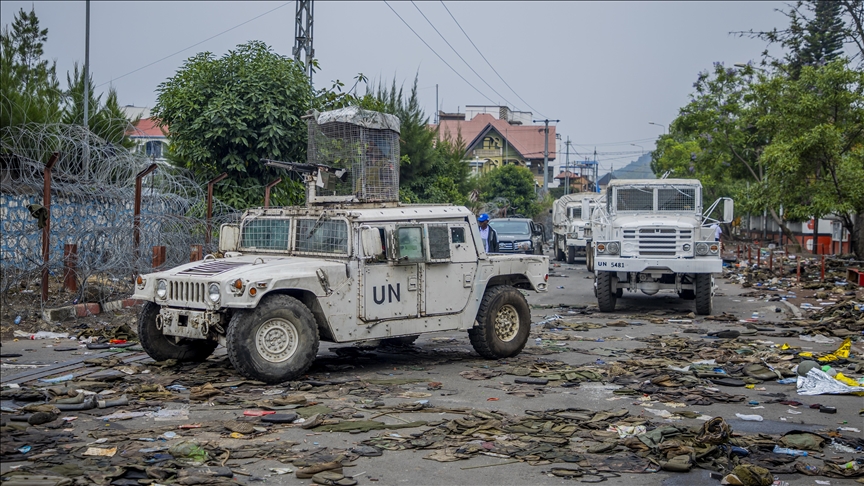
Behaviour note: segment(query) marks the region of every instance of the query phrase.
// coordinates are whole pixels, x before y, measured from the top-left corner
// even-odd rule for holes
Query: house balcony
[[[502,156],[502,151],[501,147],[496,149],[474,149],[474,155],[479,158],[487,158],[498,157]]]

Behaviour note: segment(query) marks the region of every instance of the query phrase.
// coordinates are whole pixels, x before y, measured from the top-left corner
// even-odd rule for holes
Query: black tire
[[[712,292],[713,280],[711,274],[696,274],[694,279],[695,293],[695,299],[696,315],[711,315],[713,312],[713,299]]]
[[[470,341],[475,350],[484,358],[493,359],[507,358],[519,354],[526,344],[529,334],[531,322],[530,309],[526,299],[519,290],[511,286],[502,285],[492,287],[487,289],[481,302],[476,319],[478,325],[468,330]]]
[[[594,258],[593,247],[591,243],[586,246],[586,267],[589,272],[594,272]]]
[[[276,384],[297,378],[309,368],[316,357],[319,347],[319,336],[316,322],[310,310],[301,301],[286,295],[273,295],[263,299],[254,310],[237,312],[229,324],[227,335],[227,346],[229,359],[237,371],[249,378],[262,381],[269,384]]]
[[[157,328],[157,318],[160,308],[158,304],[151,302],[145,302],[138,316],[138,337],[145,352],[156,361],[164,361],[170,359],[174,359],[178,361],[199,362],[206,360],[213,352],[218,345],[216,341],[182,338],[179,343],[175,341],[174,337],[163,334],[161,330]]]
[[[686,300],[694,300],[695,298],[695,291],[692,289],[682,289],[678,294],[681,299]]]
[[[381,340],[381,345],[396,347],[407,347],[412,345],[420,337],[416,335],[414,336],[403,336],[391,338],[386,338]]]
[[[613,277],[613,272],[600,272],[596,274],[596,288],[599,310],[602,312],[613,312],[615,309],[617,298],[617,289],[612,289]]]
[[[554,243],[556,259],[558,261],[563,261],[565,260],[566,256],[563,250],[561,250],[559,244],[560,242],[557,236],[554,239]]]
[[[575,263],[576,251],[576,247],[572,246],[568,246],[567,249],[567,263],[569,264],[573,264]]]

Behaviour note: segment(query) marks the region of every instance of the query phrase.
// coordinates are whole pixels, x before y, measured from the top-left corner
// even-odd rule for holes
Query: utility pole
[[[313,0],[296,0],[295,29],[295,44],[293,50],[293,55],[296,62],[303,62],[311,87],[312,83],[312,61],[314,57],[313,40]],[[302,50],[305,56],[302,60],[300,54]]]
[[[569,157],[570,137],[568,136],[566,143],[566,147],[565,170],[565,195],[569,194],[570,184],[569,175],[570,177],[569,166]]]
[[[90,29],[90,0],[86,0],[85,5],[85,59],[84,63],[83,106],[84,110],[83,119],[83,125],[89,134],[89,51]],[[83,165],[83,170],[85,178],[89,176],[89,135],[85,140],[85,149]]]
[[[436,104],[435,119],[435,123],[436,125],[440,124],[439,111],[439,105],[438,90],[438,86],[437,82],[435,86],[436,92]]]
[[[545,125],[544,132],[545,137],[544,144],[544,151],[543,176],[544,184],[542,190],[544,194],[548,191],[548,146],[549,122],[560,122],[560,120],[552,120],[546,119],[544,120],[533,120],[534,124],[543,121]]]

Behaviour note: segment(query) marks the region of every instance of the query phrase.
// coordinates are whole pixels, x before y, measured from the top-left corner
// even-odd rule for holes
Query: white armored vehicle
[[[593,269],[595,276],[595,288],[599,309],[603,312],[614,311],[617,298],[622,297],[623,290],[640,291],[648,295],[656,294],[660,289],[674,289],[682,299],[695,300],[696,314],[707,315],[712,313],[714,286],[713,275],[723,272],[720,245],[715,239],[711,224],[731,221],[733,214],[733,204],[730,198],[719,198],[703,215],[702,186],[698,180],[682,179],[661,179],[657,180],[611,180],[603,198],[598,201],[591,218],[593,257]],[[722,221],[709,217],[723,200]],[[583,202],[583,211],[587,210],[590,200],[586,198]]]
[[[582,199],[587,198],[591,199],[599,197],[599,194],[587,192],[564,195],[555,201],[552,211],[553,217],[553,241],[556,260],[565,261],[569,264],[573,264],[577,256],[586,257],[587,240],[590,236],[590,213],[582,213]],[[589,209],[593,209],[594,205],[593,200],[589,205]],[[586,237],[586,228],[589,233]]]
[[[547,291],[548,257],[528,255],[486,255],[474,215],[465,207],[438,205],[403,205],[398,203],[399,120],[394,116],[352,108],[310,115],[309,164],[269,163],[302,172],[307,182],[307,207],[259,208],[246,210],[239,225],[222,225],[219,244],[223,259],[212,256],[166,271],[138,276],[134,298],[146,301],[137,325],[142,346],[156,360],[174,359],[192,361],[205,360],[220,343],[226,346],[230,361],[242,375],[272,384],[294,379],[306,371],[316,357],[320,340],[340,343],[384,339],[408,344],[425,332],[467,330],[474,349],[487,359],[518,355],[526,343],[530,327],[530,311],[522,290]],[[320,164],[325,157],[331,165]]]

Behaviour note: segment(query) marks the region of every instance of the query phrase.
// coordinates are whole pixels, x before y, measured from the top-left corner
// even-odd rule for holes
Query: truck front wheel
[[[319,346],[319,336],[316,322],[310,310],[301,301],[286,295],[273,295],[264,299],[255,310],[236,312],[230,321],[227,336],[227,346],[229,359],[237,371],[249,378],[272,384],[279,383],[293,379],[301,375],[310,367],[316,356]]]
[[[145,302],[138,318],[138,337],[143,348],[150,357],[157,361],[164,361],[170,359],[181,361],[201,362],[207,359],[213,352],[218,345],[216,341],[182,338],[178,343],[174,337],[165,335],[157,325],[157,318],[159,314],[160,306],[152,302]]]
[[[575,262],[576,251],[576,247],[574,246],[568,246],[567,249],[567,263],[570,264],[574,264]]]
[[[502,285],[487,289],[481,302],[476,320],[478,325],[468,330],[470,341],[475,350],[484,358],[495,359],[511,357],[519,354],[526,344],[530,329],[530,309],[526,299],[519,290],[511,286]]]
[[[594,257],[592,244],[589,242],[586,246],[586,265],[588,272],[594,272]]]
[[[713,298],[712,294],[713,286],[713,278],[711,274],[696,274],[694,279],[695,293],[695,297],[696,315],[711,315],[713,312]]]
[[[566,257],[564,251],[560,248],[561,243],[557,236],[556,236],[554,241],[555,251],[557,261],[564,261]]]
[[[612,312],[615,310],[618,293],[616,288],[613,288],[613,283],[614,281],[612,272],[600,272],[596,274],[596,288],[599,310],[602,312]]]

